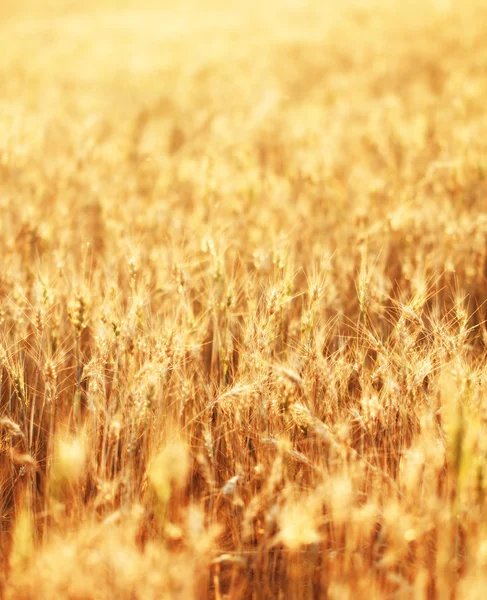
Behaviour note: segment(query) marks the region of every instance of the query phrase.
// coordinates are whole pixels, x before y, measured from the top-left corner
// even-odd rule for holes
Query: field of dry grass
[[[2,0],[0,13],[0,591],[5,599],[142,600],[481,599],[487,584],[487,306],[487,8],[482,0],[251,2],[64,1]]]

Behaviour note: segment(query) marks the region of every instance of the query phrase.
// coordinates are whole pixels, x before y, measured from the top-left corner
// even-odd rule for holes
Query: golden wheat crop
[[[7,599],[142,600],[480,599],[487,584],[487,310],[487,7],[482,0],[213,1],[99,0],[1,0],[0,17],[0,596]]]

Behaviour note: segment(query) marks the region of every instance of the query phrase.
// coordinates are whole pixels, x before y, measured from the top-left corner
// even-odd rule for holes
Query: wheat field
[[[1,0],[0,11],[0,596],[7,599],[142,600],[482,599],[487,585],[487,306],[487,5],[481,0],[328,0],[251,2],[124,0]]]

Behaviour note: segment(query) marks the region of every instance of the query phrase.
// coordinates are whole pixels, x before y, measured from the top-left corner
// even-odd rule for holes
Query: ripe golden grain
[[[0,596],[9,599],[41,598],[216,600],[335,598],[476,598],[486,584],[487,546],[487,365],[486,361],[487,231],[486,9],[482,0],[410,0],[392,5],[387,0],[233,1],[85,0],[1,0],[0,5],[0,455]]]

